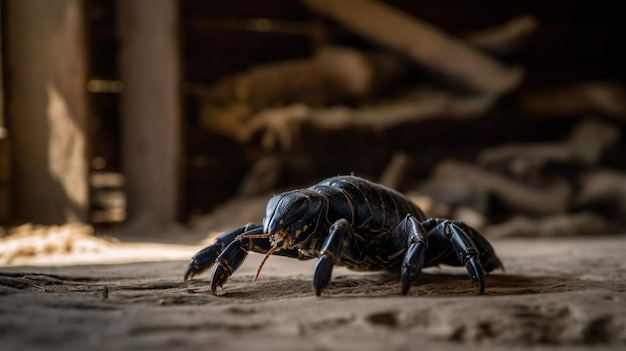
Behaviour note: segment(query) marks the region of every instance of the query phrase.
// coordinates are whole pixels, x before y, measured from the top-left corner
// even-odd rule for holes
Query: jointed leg
[[[484,272],[480,261],[479,252],[470,236],[457,224],[449,221],[445,221],[436,228],[441,228],[441,235],[448,239],[460,262],[464,264],[473,282],[478,285],[479,294],[483,294],[485,289]]]
[[[421,272],[424,264],[425,252],[428,247],[428,239],[426,231],[420,222],[414,216],[407,216],[398,226],[394,231],[394,235],[408,238],[408,246],[401,269],[401,280],[402,286],[401,291],[402,295],[406,295],[412,284],[417,278]]]
[[[210,245],[201,250],[193,256],[184,273],[184,281],[202,273],[212,267],[216,259],[224,249],[228,245],[237,237],[242,234],[253,234],[262,233],[263,229],[262,225],[250,224],[236,228],[217,237],[212,245]]]
[[[251,224],[237,228],[218,237],[213,244],[199,251],[192,259],[185,272],[185,280],[190,278],[205,271],[214,265],[213,272],[211,278],[211,289],[214,295],[217,293],[217,287],[222,285],[243,262],[247,256],[248,252],[252,251],[260,253],[267,253],[272,247],[271,243],[267,235],[263,234],[263,227],[260,225]],[[286,249],[282,249],[275,254],[290,257],[299,258],[297,250]]]
[[[348,222],[344,219],[340,219],[331,226],[329,233],[329,235],[324,242],[321,249],[320,256],[314,268],[313,275],[313,287],[316,295],[319,296],[326,291],[330,282],[333,267],[336,259],[343,249],[343,243],[346,236],[352,236],[352,230]]]
[[[443,219],[429,219],[422,222],[409,232],[409,239],[410,243],[404,260],[402,276],[403,285],[402,290],[403,295],[407,293],[411,283],[416,279],[424,259],[425,253],[425,249],[420,249],[419,245],[425,245],[428,241],[423,238],[425,232],[428,238],[432,238],[435,242],[441,242],[441,238],[449,243],[460,263],[465,266],[473,282],[477,284],[479,294],[483,294],[485,289],[484,271],[480,259],[480,253],[471,237],[472,233],[466,233],[463,228],[467,230],[468,226],[459,222],[454,222]],[[412,236],[416,236],[421,239],[411,244]],[[479,239],[482,245],[484,241]]]
[[[500,260],[496,255],[494,249],[484,236],[476,230],[464,223],[460,221],[453,221],[453,223],[462,228],[462,230],[470,236],[476,247],[479,253],[480,261],[485,272],[489,272],[496,269],[500,269],[504,270],[504,266]]]

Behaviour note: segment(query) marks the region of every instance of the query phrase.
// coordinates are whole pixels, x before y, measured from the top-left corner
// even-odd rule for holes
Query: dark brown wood
[[[350,48],[335,46],[326,46],[320,48],[314,57],[294,60],[287,60],[265,65],[259,65],[248,71],[226,77],[207,89],[199,89],[195,92],[202,106],[200,120],[202,126],[232,137],[241,142],[248,142],[259,127],[264,125],[266,118],[275,118],[267,115],[266,109],[278,106],[278,108],[292,104],[311,106],[323,106],[360,101],[376,95],[384,87],[388,92],[397,90],[408,70],[397,57],[390,55],[374,55]]]
[[[60,224],[70,220],[86,221],[88,206],[88,153],[87,130],[86,65],[85,32],[83,0],[60,0],[56,1],[38,0],[29,1],[11,0],[6,2],[6,45],[8,76],[8,116],[14,148],[14,182],[12,188],[14,214],[17,220],[46,224]]]
[[[119,1],[119,29],[121,40],[121,49],[119,62],[124,89],[121,102],[123,138],[123,168],[126,178],[128,220],[133,221],[143,221],[172,222],[178,219],[181,141],[179,50],[178,37],[178,17],[177,2],[173,0],[143,0],[141,1]]]
[[[535,215],[550,215],[564,213],[569,210],[571,196],[573,192],[572,185],[560,178],[547,180],[541,185],[533,185],[517,181],[497,173],[490,172],[472,164],[450,160],[440,162],[433,171],[432,179],[419,190],[426,194],[441,199],[446,199],[442,202],[458,204],[469,203],[475,208],[479,208],[481,212],[486,213],[487,207],[477,205],[482,204],[486,195],[493,194],[500,202],[518,213],[527,213]]]
[[[418,63],[452,78],[480,92],[491,95],[501,95],[509,92],[517,87],[523,79],[523,70],[518,67],[509,67],[482,53],[461,40],[453,37],[432,25],[379,1],[369,0],[302,0],[312,9],[339,22],[367,39],[404,53]]]
[[[11,166],[8,139],[8,133],[6,126],[4,112],[4,94],[3,73],[0,69],[0,223],[4,223],[8,222],[9,216],[9,193],[10,172]],[[2,18],[1,13],[2,9],[0,7],[0,47],[2,47],[1,39],[2,37]],[[3,67],[3,58],[0,54],[0,67]]]

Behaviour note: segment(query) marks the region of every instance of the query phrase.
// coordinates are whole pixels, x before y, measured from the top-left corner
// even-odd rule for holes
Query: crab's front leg
[[[301,257],[297,249],[280,248],[280,251],[272,243],[270,234],[264,233],[263,226],[259,225],[251,224],[233,230],[220,236],[216,239],[215,243],[199,251],[192,259],[185,272],[185,280],[194,276],[214,266],[211,278],[211,290],[214,295],[217,295],[217,288],[222,286],[231,275],[238,269],[245,259],[249,251],[265,254],[276,252],[277,255],[301,259],[305,259],[305,257]]]
[[[266,258],[273,253],[277,255],[282,256],[301,259],[306,259],[299,255],[298,249],[280,248],[272,244],[272,241],[268,239],[271,235],[263,232],[262,227],[252,232],[247,232],[236,237],[223,251],[216,259],[214,268],[211,279],[211,290],[214,295],[217,295],[217,288],[222,286],[226,281],[243,262],[250,251],[266,254]],[[258,270],[253,282],[255,282],[263,263],[262,263]]]
[[[355,258],[355,254],[348,245],[344,247],[344,243],[354,241],[355,235],[348,221],[344,219],[339,219],[331,226],[328,236],[322,245],[320,252],[320,256],[314,268],[313,275],[313,287],[316,295],[321,296],[328,288],[331,278],[334,265],[339,255]]]
[[[262,233],[263,229],[262,225],[253,224],[250,224],[236,228],[217,237],[212,245],[207,246],[194,255],[185,270],[184,275],[184,279],[185,281],[211,268],[219,255],[223,252],[225,248],[235,240],[240,234],[255,234]]]

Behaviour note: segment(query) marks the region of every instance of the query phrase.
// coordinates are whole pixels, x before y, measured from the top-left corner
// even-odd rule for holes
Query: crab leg
[[[250,224],[236,228],[217,237],[212,245],[207,246],[194,255],[185,270],[184,275],[184,279],[185,281],[204,272],[212,267],[216,259],[224,249],[228,245],[240,235],[245,233],[248,234],[253,234],[262,233],[263,229],[262,225],[253,224]]]
[[[467,233],[462,228],[468,228],[468,226],[458,221],[451,221],[444,219],[428,219],[421,222],[421,225],[427,232],[429,243],[435,248],[431,251],[440,253],[435,257],[427,258],[425,265],[429,265],[439,263],[445,263],[457,265],[465,265],[466,269],[472,280],[478,287],[478,294],[484,294],[485,286],[484,270],[481,263],[481,254],[471,237],[473,232]],[[420,244],[418,243],[409,245],[404,261],[405,263],[421,259],[414,256],[424,256],[424,254],[412,249],[412,246]],[[405,281],[412,281],[406,275],[403,264],[403,286],[402,290],[403,294],[408,291],[408,287],[404,285]],[[491,269],[494,264],[499,263],[499,259],[493,255],[484,259],[491,259],[489,268]],[[456,259],[448,260],[448,256],[454,253]],[[484,244],[482,239],[480,244]]]
[[[394,235],[400,237],[404,237],[408,238],[408,248],[404,258],[401,270],[401,281],[402,285],[401,290],[402,295],[406,295],[410,287],[420,274],[424,265],[425,253],[428,246],[428,239],[426,231],[419,221],[414,216],[408,216],[395,228]]]
[[[458,257],[460,262],[464,264],[473,282],[477,284],[479,294],[484,294],[485,288],[485,284],[484,271],[479,256],[479,252],[471,238],[458,225],[448,221],[443,223],[443,235],[447,238],[449,238],[451,244]]]
[[[235,238],[219,255],[215,260],[215,264],[211,278],[211,290],[214,295],[217,295],[217,288],[222,286],[231,275],[238,269],[245,259],[249,251],[266,254],[264,261],[269,255],[274,254],[295,258],[300,258],[297,249],[291,249],[281,248],[279,243],[272,244],[269,238],[271,234],[262,233],[263,227],[255,229],[252,233],[247,232]],[[261,264],[254,279],[255,282],[262,266]]]
[[[341,252],[343,247],[344,238],[348,235],[352,235],[352,230],[347,220],[343,219],[338,219],[331,227],[329,231],[329,235],[324,242],[321,249],[319,258],[314,268],[313,275],[313,287],[316,295],[319,296],[327,291],[330,281],[334,264],[336,259]]]
[[[476,246],[480,254],[480,261],[486,273],[487,272],[497,269],[505,270],[504,266],[499,258],[495,254],[495,250],[483,235],[476,230],[464,223],[460,221],[451,221],[456,225],[462,228],[463,231],[469,235]]]

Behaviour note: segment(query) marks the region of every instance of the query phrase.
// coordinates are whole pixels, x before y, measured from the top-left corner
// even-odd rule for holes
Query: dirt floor
[[[161,245],[158,254],[154,245],[119,242],[113,249],[84,253],[73,262],[92,262],[85,265],[66,265],[71,262],[48,257],[48,266],[40,266],[42,259],[32,260],[30,266],[9,264],[0,268],[0,336],[3,350],[185,350],[210,349],[233,350],[391,350],[431,349],[450,350],[478,349],[508,350],[523,349],[572,350],[589,348],[623,350],[626,346],[626,235],[581,238],[535,239],[492,239],[507,271],[488,275],[486,296],[479,296],[462,268],[428,268],[410,292],[410,296],[399,296],[398,276],[379,273],[356,273],[340,268],[336,269],[329,295],[321,298],[312,296],[311,281],[312,261],[300,261],[274,256],[268,260],[257,283],[250,283],[263,256],[253,253],[225,286],[221,296],[211,296],[207,275],[184,283],[181,276],[189,258],[200,245]],[[92,264],[99,261],[107,262],[111,251],[123,252],[127,258],[108,261],[130,263]],[[191,236],[183,240],[195,242]]]

